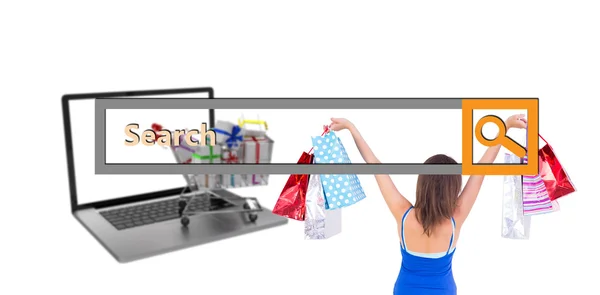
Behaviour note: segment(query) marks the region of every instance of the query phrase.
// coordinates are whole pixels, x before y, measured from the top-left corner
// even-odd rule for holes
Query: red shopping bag
[[[561,164],[558,160],[552,148],[544,138],[540,135],[539,137],[546,143],[539,151],[539,173],[542,178],[547,190],[549,196],[552,201],[576,191],[575,187]]]
[[[272,212],[275,214],[285,217],[301,221],[305,221],[306,201],[306,195],[308,186],[309,174],[295,174],[290,176],[280,195],[278,200]],[[313,154],[303,152],[297,164],[312,164]]]
[[[305,220],[306,206],[306,197],[310,175],[304,174],[300,175],[296,174],[290,176],[280,195],[280,196],[272,212],[275,214],[292,219],[303,221]],[[303,152],[297,164],[312,164],[314,156],[313,152],[313,147],[307,152]],[[321,136],[329,132],[330,126],[323,126],[324,130]]]

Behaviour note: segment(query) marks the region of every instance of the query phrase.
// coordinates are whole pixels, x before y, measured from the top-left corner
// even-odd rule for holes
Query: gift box
[[[220,145],[225,145],[230,149],[234,149],[239,147],[243,140],[243,130],[240,126],[230,122],[226,121],[217,121],[214,128],[211,129],[216,133],[216,143]]]
[[[193,156],[194,163],[209,164],[220,164],[222,156],[222,147],[219,145],[211,145],[209,136],[206,139],[206,145],[202,146],[202,145],[195,147]],[[192,136],[193,140],[200,143],[200,138],[197,136]]]
[[[326,239],[340,233],[342,229],[342,219],[341,214],[342,210],[325,210],[325,200],[320,175],[310,175],[309,178],[306,196],[305,227],[305,240],[315,240]]]
[[[221,151],[221,146],[217,145],[213,146],[210,145],[209,138],[206,146],[199,146],[196,153],[192,154],[192,163],[207,164],[217,164],[221,163],[222,152]],[[218,175],[200,174],[195,176],[197,182],[199,187],[214,188],[220,186],[220,178]],[[198,138],[194,138],[194,140],[198,141]]]
[[[221,181],[222,187],[229,188],[242,187],[247,186],[246,179],[245,175],[237,174],[222,174],[221,177]],[[241,145],[239,149],[229,149],[225,146],[222,153],[221,158],[222,163],[227,164],[237,164],[241,163],[238,154],[244,151]]]
[[[262,120],[256,119],[247,119],[243,118],[238,119],[238,124],[243,130],[244,137],[266,137],[266,132],[268,128],[267,122]]]
[[[332,175],[326,174],[320,176],[325,196],[325,208],[329,210],[350,206],[365,198],[367,198],[356,174],[334,174]],[[330,164],[335,163],[342,164],[350,164],[351,162],[341,141],[332,130],[323,136],[314,137],[312,138],[314,153],[314,162],[317,164]]]
[[[502,201],[503,205],[502,210],[502,230],[501,235],[503,238],[518,239],[528,239],[531,221],[531,216],[524,215],[523,204],[523,183],[522,176],[518,175],[510,175],[504,176],[503,191],[503,196]],[[505,154],[504,163],[509,164],[521,164],[521,158],[509,153]]]
[[[243,143],[243,159],[242,159],[244,163],[270,163],[271,159],[272,151],[274,142],[267,136],[259,138],[255,137],[248,137],[244,138]],[[264,185],[268,184],[268,174],[250,174],[246,176],[246,180],[249,185]]]
[[[179,163],[190,163],[194,154],[198,153],[201,147],[199,145],[197,146],[189,146],[185,139],[185,135],[181,135],[179,138],[179,145],[175,145],[172,147],[176,158]],[[196,140],[195,137],[194,140]]]
[[[220,184],[221,182],[221,187],[226,188],[235,188],[248,186],[245,175],[235,174],[222,174],[221,177]]]
[[[197,174],[192,176],[194,177],[194,178],[198,187],[209,188],[215,188],[220,187],[221,181],[221,179],[219,175],[207,174]]]
[[[266,131],[262,130],[258,130],[243,128],[244,132],[244,137],[252,137],[261,138],[266,136]]]

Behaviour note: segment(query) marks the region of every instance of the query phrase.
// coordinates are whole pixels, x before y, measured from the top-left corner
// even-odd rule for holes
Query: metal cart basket
[[[187,174],[183,176],[187,184],[186,188],[181,192],[179,200],[179,213],[182,225],[187,227],[190,222],[189,217],[193,215],[237,213],[247,214],[250,221],[255,222],[258,217],[257,212],[262,211],[262,207],[256,198],[246,197],[239,200],[230,200],[212,191],[216,189],[268,185],[268,175],[219,175],[197,174]],[[185,145],[185,141],[180,140],[180,146],[170,148],[174,155],[177,162],[181,164],[200,163],[206,164],[215,163],[241,163],[248,162],[253,158],[255,163],[270,163],[273,149],[273,140],[266,135],[260,138],[245,138],[241,144],[233,150],[225,145],[190,147]]]

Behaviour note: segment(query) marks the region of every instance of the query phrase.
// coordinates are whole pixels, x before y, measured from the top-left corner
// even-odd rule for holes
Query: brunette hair
[[[462,186],[462,175],[419,175],[417,180],[416,197],[416,201],[414,206],[417,219],[424,229],[424,233],[429,237],[432,233],[434,228],[446,219],[450,219],[453,215]],[[455,160],[445,155],[439,154],[431,157],[425,161],[425,164],[458,164]]]

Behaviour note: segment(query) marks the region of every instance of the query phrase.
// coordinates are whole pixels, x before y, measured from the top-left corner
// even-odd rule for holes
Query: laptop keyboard
[[[179,218],[179,198],[173,198],[167,200],[113,209],[100,212],[103,217],[117,229],[121,230],[155,223]],[[186,210],[188,212],[200,212],[213,211],[234,206],[233,204],[222,199],[200,196],[192,199]]]

